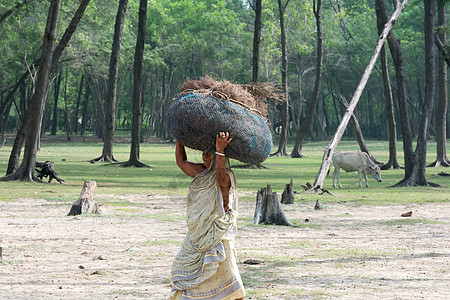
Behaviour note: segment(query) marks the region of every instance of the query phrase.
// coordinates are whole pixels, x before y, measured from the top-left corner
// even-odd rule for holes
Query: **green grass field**
[[[97,194],[113,194],[117,195],[132,194],[185,194],[191,180],[179,170],[175,163],[173,143],[143,143],[141,149],[141,160],[151,166],[151,168],[123,168],[116,164],[104,163],[92,164],[88,161],[101,155],[103,145],[101,141],[81,142],[52,142],[52,137],[46,136],[37,155],[37,161],[55,160],[55,171],[66,181],[62,185],[54,181],[50,184],[33,182],[0,182],[0,201],[14,201],[20,198],[40,198],[57,201],[73,201],[79,196],[84,180],[94,180],[98,182]],[[430,181],[440,184],[443,188],[420,187],[388,188],[403,178],[404,170],[391,170],[382,172],[383,182],[377,183],[373,178],[369,178],[369,189],[357,187],[358,174],[341,172],[342,189],[332,189],[332,176],[333,166],[324,184],[324,188],[329,190],[334,196],[303,193],[302,185],[308,182],[313,183],[319,169],[324,149],[328,142],[311,142],[304,145],[303,150],[304,158],[269,157],[263,164],[267,169],[250,169],[234,168],[238,181],[239,191],[256,191],[270,183],[273,190],[281,193],[288,182],[293,179],[295,191],[302,193],[303,200],[319,199],[325,203],[329,201],[348,201],[364,204],[415,203],[448,201],[448,195],[450,185],[448,177],[432,175],[448,169],[441,167],[427,169],[427,177]],[[388,157],[388,144],[384,141],[368,141],[368,146],[379,161],[386,161]],[[129,158],[130,145],[126,143],[116,143],[114,147],[114,157],[120,161],[125,161]],[[5,174],[12,143],[11,138],[6,145],[0,149],[0,174]],[[356,141],[342,141],[336,150],[358,150]],[[428,148],[428,163],[435,159],[435,143],[430,142]],[[199,151],[188,150],[188,158],[199,163],[201,156]],[[403,162],[400,141],[399,144],[399,163]],[[254,201],[253,197],[244,196],[242,200]],[[236,166],[242,163],[232,160],[231,165]],[[293,149],[290,143],[288,150]]]
[[[341,172],[342,189],[332,189],[332,169],[323,186],[333,195],[307,192],[300,186],[315,180],[327,142],[314,142],[303,145],[304,158],[269,158],[263,163],[266,169],[252,169],[234,168],[240,192],[239,231],[236,240],[239,268],[249,299],[364,299],[410,299],[422,297],[423,290],[430,290],[433,299],[448,299],[446,286],[449,276],[448,229],[449,177],[433,176],[434,173],[450,171],[443,167],[427,169],[427,179],[440,184],[441,188],[423,187],[389,188],[403,178],[404,170],[383,171],[381,184],[369,177],[369,188],[358,188],[358,174]],[[170,195],[186,195],[191,180],[175,164],[174,143],[143,143],[141,150],[141,160],[152,168],[123,168],[116,164],[104,163],[92,164],[88,161],[101,155],[103,143],[90,137],[89,142],[58,142],[46,135],[37,156],[38,161],[54,160],[57,173],[66,183],[0,182],[0,205],[4,208],[0,220],[0,238],[4,256],[2,267],[7,278],[3,283],[7,299],[21,299],[31,292],[34,298],[41,294],[50,299],[69,299],[71,295],[86,295],[93,292],[89,287],[95,287],[95,295],[117,295],[132,299],[167,299],[170,289],[170,265],[185,233],[185,198]],[[294,184],[295,204],[282,206],[293,226],[252,225],[256,191],[270,184],[279,196],[292,178]],[[95,198],[101,206],[102,215],[66,216],[71,204],[78,200],[84,180],[94,180],[98,182]],[[388,142],[368,141],[368,146],[379,161],[387,161]],[[117,142],[113,151],[117,160],[128,160],[130,148],[128,143]],[[5,174],[12,138],[0,150],[0,173]],[[356,142],[342,141],[337,150],[357,150]],[[197,162],[201,160],[201,152],[188,150],[188,159]],[[434,161],[435,143],[429,143],[428,162]],[[247,265],[245,259],[258,259],[262,264]],[[317,198],[323,204],[323,210],[313,210]],[[402,218],[401,213],[413,211],[413,218]],[[106,260],[94,259],[99,255],[105,256]],[[237,161],[232,161],[233,166],[242,165]],[[399,162],[404,161],[400,151]],[[61,135],[56,140],[65,140]]]

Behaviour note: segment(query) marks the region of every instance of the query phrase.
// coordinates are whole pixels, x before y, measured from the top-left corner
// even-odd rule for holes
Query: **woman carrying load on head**
[[[188,194],[186,219],[188,231],[180,249],[173,262],[171,273],[172,277],[172,294],[170,299],[225,299],[229,300],[244,299],[245,293],[241,278],[238,270],[233,240],[236,230],[238,203],[236,180],[234,173],[226,167],[226,158],[224,154],[224,150],[232,140],[227,132],[220,132],[216,137],[216,150],[215,154],[203,152],[203,163],[193,163],[188,161],[184,145],[177,141],[175,154],[178,167],[187,175],[194,178],[190,186]]]

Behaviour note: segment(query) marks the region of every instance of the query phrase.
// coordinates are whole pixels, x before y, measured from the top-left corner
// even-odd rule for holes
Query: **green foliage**
[[[192,0],[162,1],[150,0],[148,4],[146,41],[144,55],[143,136],[155,135],[166,138],[165,113],[172,99],[177,93],[181,84],[188,78],[197,78],[207,74],[239,83],[249,83],[251,76],[254,13],[245,0]],[[331,136],[340,118],[339,103],[333,103],[342,93],[349,101],[359,81],[374,47],[377,35],[374,1],[351,1],[333,0],[323,2],[322,16],[324,51],[323,94],[325,98],[322,111],[327,110],[327,124],[324,116],[320,116],[323,126]],[[84,75],[88,75],[91,92],[88,102],[88,130],[100,135],[97,129],[101,124],[101,112],[104,99],[117,5],[105,0],[91,0],[78,27],[60,60],[59,69],[68,69],[66,99],[61,95],[65,90],[61,87],[58,107],[58,129],[65,132],[64,113],[68,114],[72,124],[82,119],[74,120],[77,107],[81,110],[85,104],[77,106],[80,79]],[[36,67],[31,64],[39,57],[48,6],[48,1],[35,0],[16,11],[0,25],[3,34],[0,38],[0,93],[4,96],[24,72],[36,73]],[[290,102],[297,120],[302,119],[314,86],[316,57],[316,23],[311,1],[289,1],[285,13],[288,55],[288,81]],[[411,101],[417,108],[424,82],[423,22],[423,1],[411,1],[402,13],[393,30],[395,37],[401,41]],[[123,33],[118,90],[117,128],[129,129],[131,125],[134,46],[136,41],[139,0],[129,0]],[[263,1],[260,65],[260,81],[281,82],[280,71],[281,53],[279,14],[277,1]],[[358,109],[362,129],[365,137],[386,138],[384,126],[384,107],[380,69],[377,65],[366,88],[367,93],[363,93]],[[23,98],[16,92],[16,103],[11,110],[6,130],[11,132],[33,92],[33,80],[28,80]],[[62,36],[80,2],[71,0],[62,2],[62,11],[58,29],[58,39]],[[49,93],[49,103],[44,120],[44,129],[48,129],[52,116],[53,93]],[[14,4],[4,0],[0,4],[0,15]],[[392,62],[389,56],[390,72],[393,84],[395,75]],[[278,122],[279,114],[275,111],[273,125]],[[387,2],[389,13],[393,10],[392,4]],[[81,90],[82,97],[86,89],[86,81]],[[319,131],[316,124],[312,138]],[[67,104],[67,111],[64,107],[65,99]]]

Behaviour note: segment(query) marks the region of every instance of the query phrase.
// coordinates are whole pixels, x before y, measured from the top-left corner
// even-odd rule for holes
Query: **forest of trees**
[[[244,84],[256,81],[278,83],[288,99],[283,106],[270,101],[269,119],[276,136],[285,135],[293,140],[300,131],[307,140],[326,140],[334,134],[346,110],[346,100],[350,101],[372,54],[383,20],[380,7],[390,16],[400,2],[396,1],[339,0],[316,1],[310,0],[188,0],[142,1],[68,0],[61,3],[56,36],[56,47],[42,114],[41,133],[50,134],[65,133],[68,139],[74,135],[95,135],[108,141],[111,134],[103,125],[112,120],[114,129],[132,130],[133,98],[140,97],[142,107],[138,121],[143,124],[138,133],[143,141],[151,137],[170,138],[167,133],[166,112],[184,81],[209,75],[214,78]],[[397,20],[386,45],[371,74],[354,114],[364,138],[388,140],[394,125],[398,140],[421,138],[421,121],[428,125],[431,138],[442,139],[441,130],[448,136],[450,132],[446,106],[432,105],[449,86],[443,74],[448,66],[449,56],[438,55],[449,51],[445,34],[448,30],[449,1],[427,1],[411,0],[406,6]],[[0,47],[0,129],[2,146],[5,133],[19,133],[34,94],[38,89],[39,69],[44,56],[42,38],[48,25],[49,5],[57,0],[0,0],[0,29],[2,33]],[[426,50],[427,41],[433,43],[435,34],[426,31],[426,11],[434,10],[431,29],[439,38],[432,50],[434,58]],[[401,116],[408,114],[410,133],[402,131]],[[399,61],[395,51],[400,51],[404,81],[398,79]],[[430,121],[422,119],[424,105],[432,111]],[[349,126],[343,137],[355,139],[355,132]],[[426,57],[437,63],[435,70],[427,69]],[[139,36],[143,42],[142,58],[138,57]],[[136,74],[140,77],[141,92],[136,91]],[[435,87],[430,85],[430,71],[436,76]],[[145,23],[142,14],[143,2],[147,5]],[[118,21],[121,14],[125,16],[119,33]],[[112,73],[114,52],[118,70]],[[101,158],[113,160],[112,152],[105,156],[105,149]],[[140,58],[142,71],[136,72],[136,63]],[[302,156],[300,148],[292,152],[292,156]],[[445,154],[438,164],[448,164]],[[386,82],[389,78],[390,93],[386,91]],[[120,43],[115,51],[113,40]],[[395,123],[389,120],[390,109]],[[312,126],[302,128],[305,121]],[[393,104],[389,108],[389,93]],[[137,30],[144,23],[145,30]],[[63,39],[69,31],[68,40]]]

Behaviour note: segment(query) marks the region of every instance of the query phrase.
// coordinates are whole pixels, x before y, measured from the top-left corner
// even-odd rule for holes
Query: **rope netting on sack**
[[[264,118],[268,108],[265,103],[247,91],[244,87],[224,81],[220,82],[212,80],[209,76],[200,81],[188,81],[182,87],[182,91],[174,104],[168,110],[168,129],[176,139],[189,148],[214,153],[216,136],[220,132],[229,132],[233,140],[225,149],[225,156],[251,164],[259,164],[269,156],[272,146],[272,137],[268,126]]]

